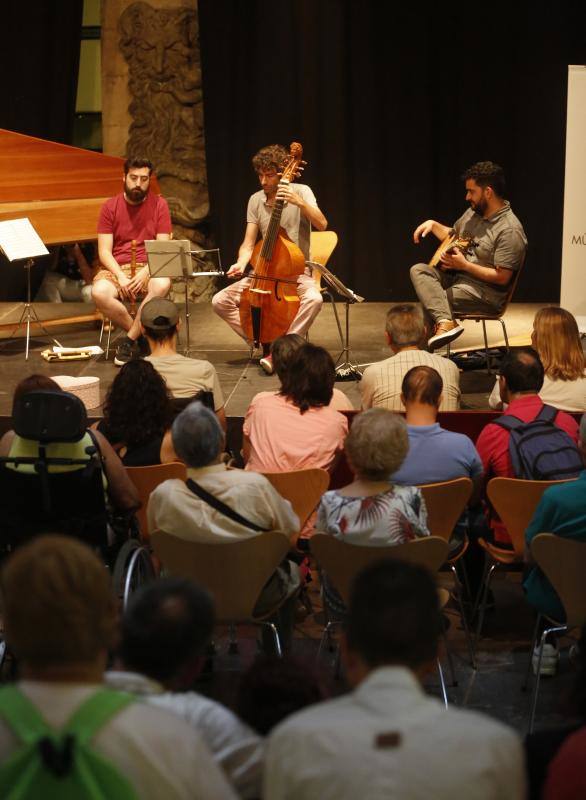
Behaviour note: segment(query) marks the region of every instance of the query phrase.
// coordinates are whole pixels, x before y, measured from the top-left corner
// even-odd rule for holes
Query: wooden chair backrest
[[[522,557],[525,547],[525,532],[531,520],[545,490],[550,486],[560,484],[568,481],[535,481],[498,477],[490,480],[487,486],[487,496],[495,510],[504,524],[511,538],[515,552],[518,557]]]
[[[566,624],[570,627],[582,626],[586,621],[586,593],[584,589],[584,577],[586,573],[586,541],[579,541],[568,539],[548,533],[540,533],[531,541],[531,552],[536,562],[556,591],[560,598],[566,612]]]
[[[330,481],[330,475],[326,470],[319,468],[306,469],[280,473],[263,473],[279,494],[290,502],[300,521],[300,530],[303,526],[316,508],[323,494],[328,488]]]
[[[151,542],[155,553],[169,574],[191,579],[206,588],[213,597],[218,621],[235,622],[251,619],[254,608],[262,589],[285,557],[290,545],[288,537],[277,531],[264,532],[246,539],[217,543],[201,543],[185,540],[162,531],[152,531]]]
[[[147,540],[150,534],[147,519],[147,507],[150,494],[159,484],[169,479],[177,478],[185,481],[187,476],[186,465],[181,462],[171,462],[165,464],[137,467],[126,467],[126,472],[138,491],[142,505],[136,514],[140,527],[142,539]]]
[[[333,231],[325,230],[327,231],[312,231],[310,234],[310,260],[322,265],[326,266],[333,252],[337,245],[338,239],[337,234]],[[319,289],[321,282],[321,275],[315,269],[314,274],[315,282]]]
[[[445,540],[435,536],[424,537],[405,544],[383,547],[366,547],[349,544],[328,534],[316,533],[310,540],[310,549],[318,562],[324,570],[346,604],[348,604],[351,585],[356,575],[371,563],[385,559],[397,559],[427,567],[431,572],[436,572],[446,560],[449,546]]]
[[[449,541],[455,526],[470,498],[473,488],[472,479],[463,477],[453,480],[439,483],[419,485],[426,504],[428,516],[428,527],[431,534]]]

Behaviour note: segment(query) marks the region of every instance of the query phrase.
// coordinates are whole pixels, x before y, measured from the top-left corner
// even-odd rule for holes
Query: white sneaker
[[[540,676],[552,676],[556,674],[559,657],[560,659],[558,648],[550,643],[544,643],[540,672]],[[533,652],[532,661],[533,674],[537,676],[537,670],[539,659],[539,646],[536,646]]]

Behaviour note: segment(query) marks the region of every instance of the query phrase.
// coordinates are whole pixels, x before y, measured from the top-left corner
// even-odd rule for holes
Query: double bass
[[[297,277],[305,271],[305,258],[299,247],[290,240],[280,223],[285,200],[275,200],[265,237],[255,245],[250,261],[253,269],[249,276],[252,280],[249,286],[243,291],[240,303],[240,321],[246,337],[257,345],[270,343],[288,330],[299,309],[299,298],[297,292]],[[290,153],[282,167],[279,186],[289,185],[301,172],[305,163],[302,159],[303,151],[301,144],[293,142],[290,147]]]

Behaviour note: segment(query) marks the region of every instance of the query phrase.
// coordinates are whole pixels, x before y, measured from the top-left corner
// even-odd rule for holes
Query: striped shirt
[[[458,410],[460,401],[459,370],[453,362],[446,358],[421,350],[404,350],[389,358],[371,365],[364,371],[360,386],[363,410],[373,407],[380,407],[395,411],[404,411],[400,398],[402,381],[406,373],[415,366],[429,366],[439,373],[443,381],[443,396],[439,411]]]

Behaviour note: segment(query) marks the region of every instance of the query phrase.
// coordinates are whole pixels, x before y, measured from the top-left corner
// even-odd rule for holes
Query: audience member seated
[[[8,646],[18,661],[20,678],[16,686],[21,701],[31,705],[31,714],[38,712],[57,737],[77,712],[98,697],[106,705],[120,697],[119,693],[104,689],[102,682],[109,649],[116,636],[116,602],[110,587],[108,574],[100,560],[86,546],[75,540],[60,536],[38,537],[18,550],[9,560],[3,570],[1,583],[3,618]],[[103,721],[91,739],[92,749],[126,779],[137,796],[146,800],[201,798],[232,798],[236,796],[209,752],[201,736],[185,721],[165,709],[121,698],[118,711],[103,715]],[[5,717],[4,708],[10,706],[7,696],[14,689],[7,687],[0,691],[0,766],[21,752],[20,737]],[[30,748],[34,743],[28,739],[21,744]],[[52,797],[62,796],[58,789]]]
[[[441,376],[435,369],[425,366],[410,369],[403,378],[401,399],[405,407],[409,449],[400,469],[391,477],[394,483],[405,485],[436,483],[463,477],[472,478],[475,488],[471,503],[479,499],[482,487],[483,468],[480,458],[473,443],[466,435],[445,430],[436,421],[442,398],[443,384]]]
[[[35,302],[79,302],[92,303],[92,282],[99,268],[96,262],[95,253],[95,246],[93,242],[88,243],[64,245],[52,249],[52,262],[45,273],[43,280],[35,297]]]
[[[331,471],[341,453],[348,428],[347,418],[330,406],[335,378],[335,368],[332,358],[326,350],[307,342],[291,355],[280,392],[276,394],[263,393],[254,397],[246,413],[243,426],[243,454],[247,470],[259,472],[283,472],[317,466]]]
[[[273,368],[278,377],[282,388],[286,378],[287,372],[292,355],[297,352],[300,348],[306,344],[306,340],[303,336],[294,333],[292,334],[286,334],[276,339],[271,346],[271,355]],[[346,394],[334,386],[330,407],[338,411],[346,411],[355,409],[353,404]],[[256,395],[257,397],[279,393],[276,391],[271,392],[262,392]]]
[[[364,371],[360,385],[362,400],[362,408],[381,407],[394,411],[402,411],[401,394],[402,381],[407,371],[413,367],[422,365],[434,368],[440,375],[443,381],[444,392],[440,411],[458,410],[460,401],[459,372],[455,364],[450,360],[421,349],[426,343],[429,334],[425,325],[423,312],[420,304],[401,304],[391,307],[387,315],[385,336],[387,343],[393,354],[390,358],[370,365]]]
[[[274,727],[293,713],[325,699],[326,695],[323,683],[315,667],[293,657],[259,656],[242,677],[239,688],[236,710],[241,719],[262,736],[268,735]]]
[[[110,386],[104,404],[102,420],[96,426],[97,432],[106,437],[119,456],[125,466],[145,466],[170,462],[177,460],[171,441],[170,426],[173,415],[169,393],[164,380],[152,365],[141,360],[134,360],[124,364]]]
[[[351,544],[382,547],[403,543],[429,534],[425,504],[419,488],[395,485],[391,478],[403,462],[409,447],[406,425],[402,417],[384,409],[371,409],[357,415],[347,437],[345,446],[347,461],[356,479],[346,487],[325,492],[318,508],[316,531],[327,533]],[[330,610],[339,615],[344,614],[345,608],[338,594],[323,573],[322,580],[325,600]]]
[[[177,407],[181,410],[193,399],[204,399],[199,395],[209,392],[213,397],[213,407],[224,430],[226,430],[226,420],[223,395],[215,367],[209,361],[189,358],[177,352],[177,342],[180,319],[176,305],[170,300],[162,298],[154,298],[144,304],[141,314],[141,329],[149,345],[151,353],[145,360],[149,361],[164,378]]]
[[[194,691],[190,691],[204,663],[204,651],[212,635],[214,624],[213,602],[209,594],[190,581],[177,578],[166,578],[150,583],[134,594],[121,622],[121,636],[117,652],[116,671],[107,672],[104,679],[109,687],[136,695],[150,704],[176,713],[201,735],[212,754],[241,798],[256,798],[260,796],[263,750],[261,738],[224,706]]]
[[[539,395],[543,402],[561,410],[572,412],[586,412],[586,364],[579,331],[574,316],[564,309],[552,306],[538,310],[533,323],[532,344],[539,356],[544,368],[544,380]],[[489,406],[494,409],[503,409],[498,379],[489,398]]]
[[[289,502],[281,497],[264,476],[251,472],[228,468],[222,460],[225,441],[224,433],[215,414],[198,402],[193,402],[175,419],[172,428],[172,441],[176,454],[187,464],[188,483],[175,479],[164,481],[151,494],[148,506],[149,529],[162,531],[189,541],[219,543],[258,535],[258,529],[279,531],[289,538],[299,530],[299,521]],[[294,599],[300,584],[299,572],[296,564],[285,561],[264,588],[256,607],[258,616],[284,598],[289,598],[279,613],[279,627],[286,645],[291,633]],[[202,489],[228,508],[222,512],[196,493]],[[241,522],[229,516],[234,510],[245,520]]]
[[[503,402],[508,404],[503,416],[513,416],[525,423],[535,420],[543,410],[544,404],[538,394],[543,384],[544,369],[536,351],[531,348],[519,348],[510,351],[503,360],[500,371],[499,388]],[[476,444],[483,465],[486,481],[495,476],[512,477],[522,477],[514,473],[509,448],[510,432],[496,422],[491,422],[482,430]],[[569,435],[569,440],[576,443],[578,439],[578,424],[567,412],[558,411],[553,420],[554,425]],[[500,520],[491,520],[495,540],[505,544],[510,540]]]
[[[100,452],[107,485],[107,497],[113,510],[122,513],[136,510],[141,504],[135,487],[128,477],[119,458],[105,437],[98,430],[85,433],[82,439],[76,442],[62,442],[50,444],[46,447],[46,453],[49,458],[87,458],[87,448],[97,447]],[[0,440],[0,456],[21,457],[39,457],[39,442],[24,439],[17,435],[13,429],[4,434]],[[61,393],[61,389],[57,383],[46,376],[38,374],[33,374],[19,383],[15,390],[13,400],[13,414],[17,403],[29,392],[45,391]],[[51,466],[50,471],[65,472],[79,469],[78,465]],[[34,465],[18,465],[18,469],[24,472],[32,472]],[[17,468],[7,464],[8,468]]]
[[[527,600],[540,613],[562,623],[565,621],[565,614],[561,600],[543,573],[532,561],[530,545],[534,537],[541,533],[551,533],[562,537],[586,542],[586,469],[580,475],[578,480],[549,487],[543,495],[525,535],[526,543],[525,561],[531,567],[523,582]],[[541,668],[541,674],[550,675],[555,674],[559,655],[555,638],[551,638],[544,646]],[[586,415],[583,415],[580,426],[580,447],[583,458],[586,458]],[[534,654],[535,669],[538,657]]]
[[[381,561],[368,568],[354,581],[342,650],[347,679],[353,690],[347,695],[323,702],[293,715],[272,732],[268,744],[263,795],[272,799],[319,800],[326,797],[338,800],[355,800],[361,797],[393,797],[417,800],[464,798],[471,800],[522,800],[525,796],[524,762],[520,743],[515,733],[506,726],[476,712],[451,707],[446,710],[439,701],[425,696],[420,681],[434,668],[442,626],[435,580],[424,568],[398,561]]]

